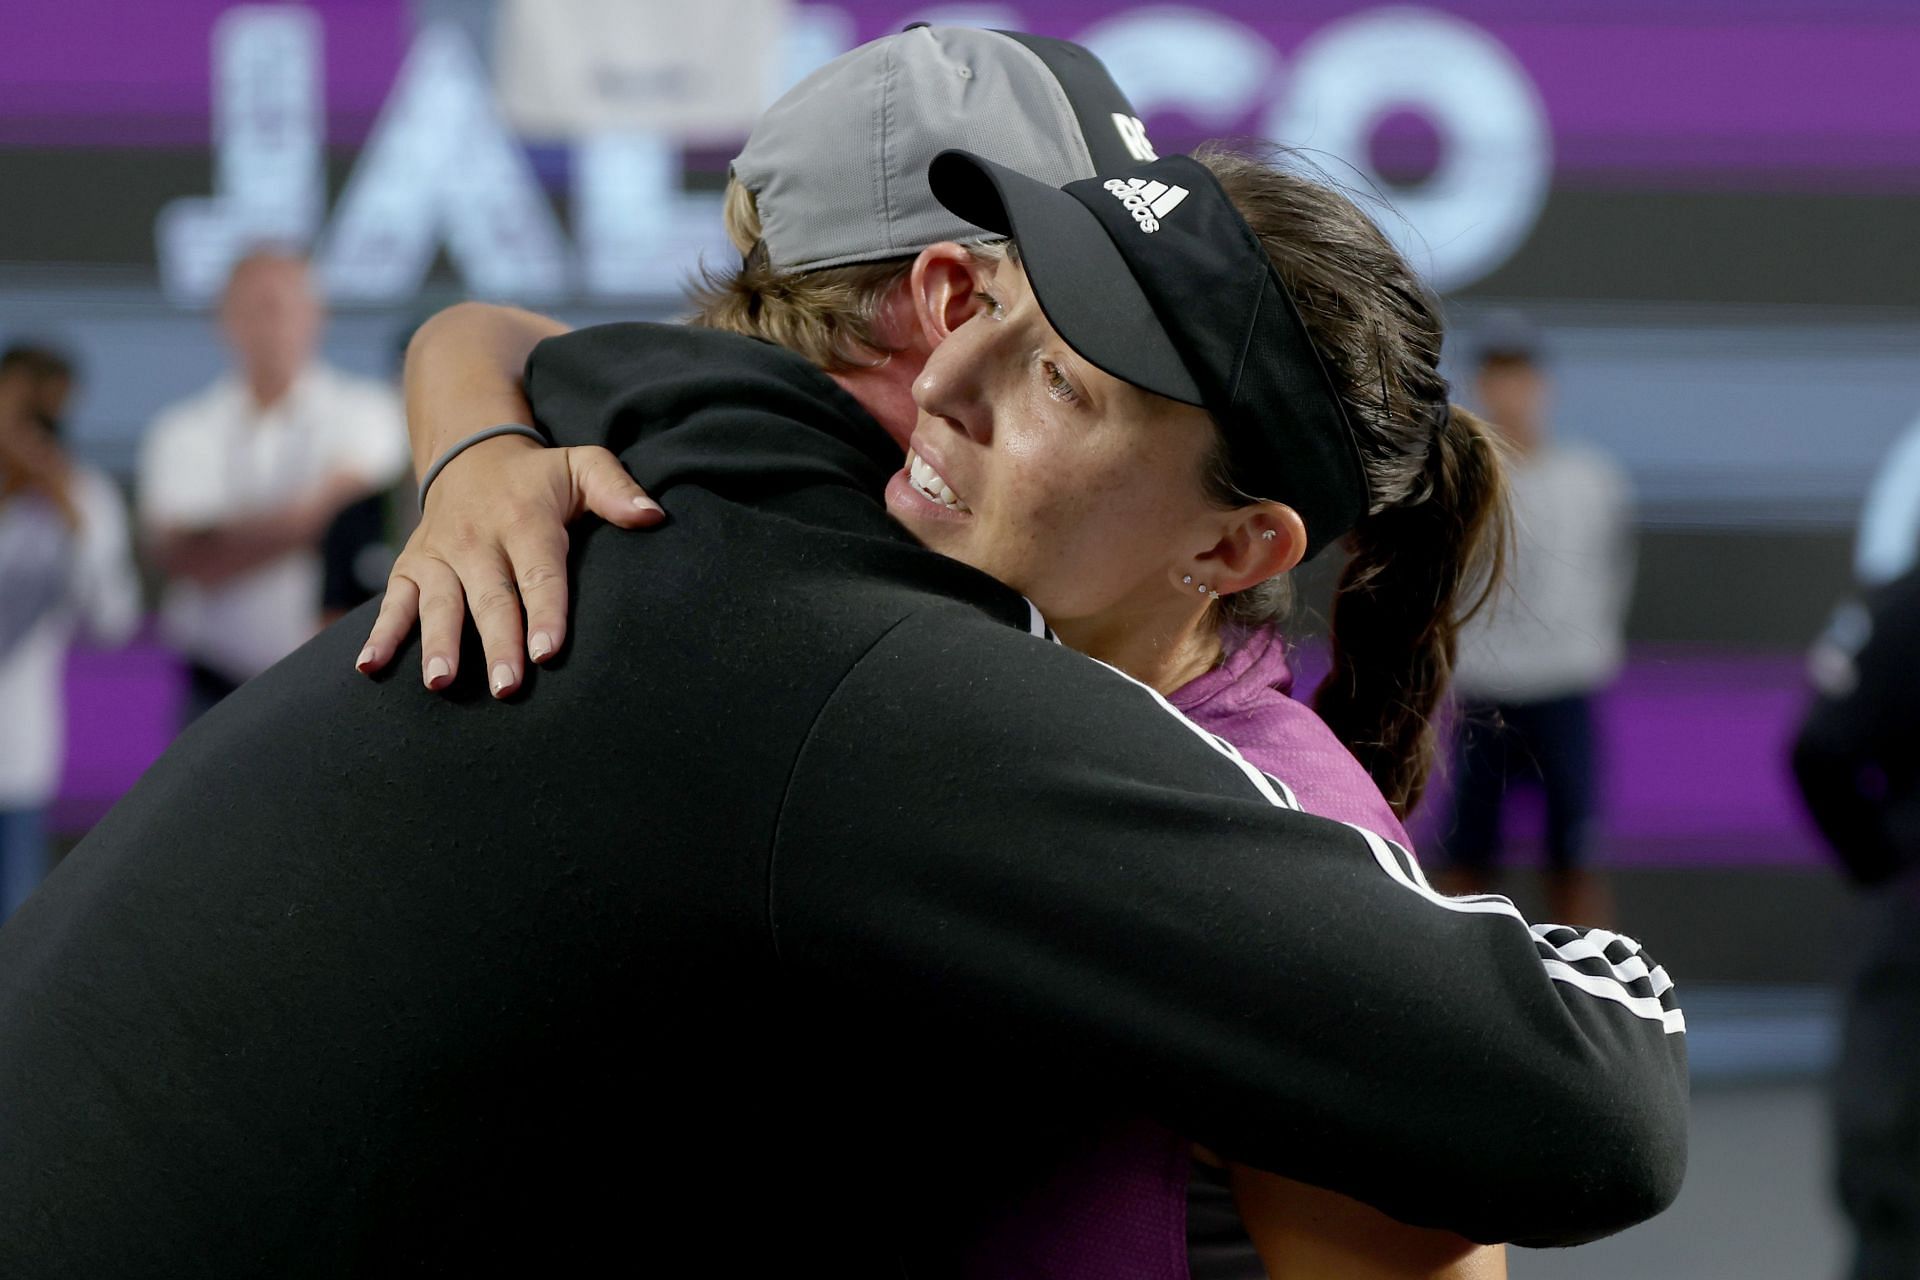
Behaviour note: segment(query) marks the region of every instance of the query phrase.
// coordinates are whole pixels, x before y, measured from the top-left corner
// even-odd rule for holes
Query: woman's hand
[[[431,487],[421,520],[391,570],[386,597],[355,667],[367,675],[386,667],[417,620],[421,626],[423,679],[429,689],[445,689],[458,675],[461,634],[469,607],[485,650],[489,688],[496,698],[509,695],[521,685],[527,656],[540,663],[559,651],[566,640],[568,524],[589,512],[625,529],[659,524],[666,516],[606,448],[547,448],[522,437],[502,437],[472,446],[451,461]]]

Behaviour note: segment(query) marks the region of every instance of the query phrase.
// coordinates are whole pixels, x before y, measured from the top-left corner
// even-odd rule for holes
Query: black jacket
[[[591,528],[573,542],[575,615],[568,650],[505,706],[486,697],[477,645],[452,696],[423,692],[410,650],[376,683],[351,670],[370,615],[354,614],[196,722],[0,934],[0,1276],[321,1275],[627,1259],[640,1274],[685,1270],[687,1250],[714,1250],[736,1275],[822,1266],[841,1276],[937,1275],[959,1258],[968,1227],[1100,1116],[1146,1112],[1227,1156],[1357,1195],[1404,1219],[1491,1240],[1572,1243],[1626,1227],[1670,1202],[1684,1166],[1685,1055],[1669,984],[1627,941],[1530,928],[1498,900],[1443,905],[1387,842],[1293,810],[1288,794],[1135,682],[1043,638],[1025,601],[979,573],[911,545],[875,500],[899,453],[849,397],[798,358],[736,337],[619,325],[545,343],[528,369],[533,403],[558,440],[609,439],[674,517],[650,534]]]
[[[1813,667],[1821,687],[1795,739],[1792,765],[1808,810],[1853,879],[1863,885],[1879,884],[1920,869],[1920,574],[1919,570],[1876,589],[1862,601],[1843,605],[1815,652]]]

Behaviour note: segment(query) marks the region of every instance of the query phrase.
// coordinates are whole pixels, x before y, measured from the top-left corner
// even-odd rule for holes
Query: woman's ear
[[[965,246],[945,241],[923,250],[915,260],[909,274],[909,293],[913,308],[914,344],[930,352],[980,308],[979,296],[990,274],[991,264],[979,261]]]
[[[1215,546],[1194,559],[1190,572],[1213,591],[1225,596],[1246,589],[1298,566],[1307,550],[1307,536],[1303,521],[1292,507],[1270,500],[1227,512],[1228,522]]]

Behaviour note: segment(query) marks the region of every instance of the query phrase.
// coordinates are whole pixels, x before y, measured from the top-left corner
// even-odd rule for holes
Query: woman
[[[933,171],[934,191],[959,215],[1014,238],[1018,251],[973,253],[976,305],[965,308],[912,384],[917,413],[905,467],[887,486],[887,506],[922,543],[989,572],[1033,599],[1063,641],[1151,686],[1294,789],[1304,807],[1404,839],[1398,820],[1418,801],[1432,758],[1429,716],[1445,684],[1457,627],[1490,576],[1502,501],[1498,463],[1482,426],[1450,405],[1437,366],[1441,327],[1430,296],[1374,226],[1345,198],[1272,166],[1216,152],[1144,166],[1135,178],[1049,189],[973,158],[947,153]],[[1111,1240],[1117,1205],[1161,1229],[1098,1274],[1183,1275],[1185,1152],[1174,1136],[1141,1124],[1120,1128],[982,1243],[975,1272],[1067,1274]],[[1234,1195],[1271,1276],[1503,1276],[1503,1254],[1395,1223],[1348,1200],[1259,1172],[1233,1170]],[[1284,647],[1272,628],[1286,609],[1285,572],[1341,536],[1352,549],[1333,617],[1334,668],[1317,696],[1322,721],[1286,696]],[[383,663],[409,596],[395,592],[363,656],[363,670]],[[414,398],[441,410],[467,387]],[[404,556],[395,575],[418,571]]]

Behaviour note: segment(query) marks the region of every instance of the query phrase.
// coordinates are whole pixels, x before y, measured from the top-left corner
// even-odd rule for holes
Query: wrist
[[[508,422],[482,429],[454,441],[436,457],[428,467],[419,485],[418,496],[422,511],[435,482],[451,464],[480,448],[486,448],[499,452],[510,446],[525,450],[544,450],[548,445],[546,437],[535,428],[519,423]]]

